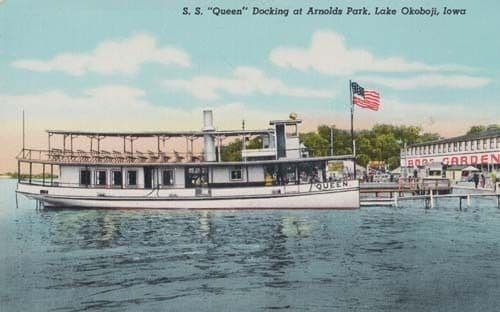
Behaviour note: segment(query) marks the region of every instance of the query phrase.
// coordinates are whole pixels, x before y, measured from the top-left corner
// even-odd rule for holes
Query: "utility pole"
[[[333,156],[334,154],[334,125],[331,125],[330,128],[330,155]]]
[[[25,156],[25,113],[23,108],[22,113],[22,149],[23,159]]]

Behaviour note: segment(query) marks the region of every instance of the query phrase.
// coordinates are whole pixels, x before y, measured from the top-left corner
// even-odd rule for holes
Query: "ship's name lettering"
[[[491,164],[500,164],[500,153],[493,153],[489,154],[463,155],[458,156],[454,156],[434,158],[425,158],[407,159],[407,167],[420,166],[424,166],[430,163],[435,162],[440,162],[444,165],[470,165],[490,163]]]
[[[316,189],[321,190],[326,190],[348,186],[348,181],[331,181],[333,182],[329,182],[317,183],[315,185]]]

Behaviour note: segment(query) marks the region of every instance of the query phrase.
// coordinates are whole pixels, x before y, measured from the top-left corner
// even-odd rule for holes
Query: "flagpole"
[[[353,81],[349,80],[350,99],[351,111],[351,141],[353,160],[353,172],[355,180],[356,178],[356,168],[355,147],[354,136],[353,121],[354,107],[352,89],[352,82]]]

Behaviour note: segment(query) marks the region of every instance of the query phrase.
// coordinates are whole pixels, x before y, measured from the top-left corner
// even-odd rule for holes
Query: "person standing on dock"
[[[486,181],[484,173],[481,173],[481,188],[484,188],[485,187],[485,183]]]
[[[477,189],[479,181],[479,175],[476,173],[474,173],[473,179],[475,186],[476,190]]]

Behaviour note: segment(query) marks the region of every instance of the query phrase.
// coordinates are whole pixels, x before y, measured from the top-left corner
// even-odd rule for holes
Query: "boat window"
[[[187,188],[205,186],[208,184],[208,168],[196,167],[185,168],[185,184]]]
[[[171,168],[170,170],[165,170],[163,171],[162,182],[163,185],[174,185],[174,172]]]
[[[96,185],[106,185],[106,171],[104,170],[97,170],[96,173]]]
[[[112,174],[112,185],[115,186],[121,186],[122,184],[122,172],[120,171],[113,171]]]
[[[127,185],[132,186],[136,186],[137,184],[137,171],[135,170],[131,170],[127,171]]]
[[[287,125],[285,129],[286,129],[286,136],[289,137],[297,137],[298,135],[298,128],[296,124],[292,125]]]
[[[80,184],[83,185],[90,185],[91,183],[91,179],[90,170],[86,169],[80,171]]]
[[[234,167],[236,168],[232,168],[230,172],[230,176],[231,180],[242,180],[242,171],[241,167]]]

